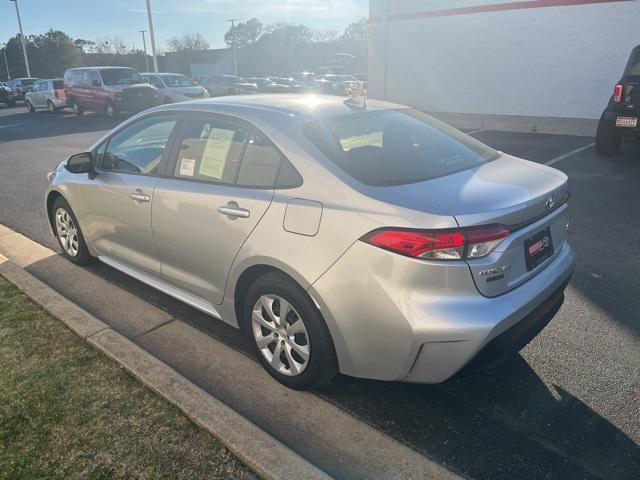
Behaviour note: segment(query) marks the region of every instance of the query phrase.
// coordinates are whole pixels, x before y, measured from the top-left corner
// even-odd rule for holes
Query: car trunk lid
[[[452,215],[460,227],[469,227],[494,224],[505,225],[512,233],[500,243],[493,252],[485,257],[467,260],[479,291],[486,296],[495,296],[506,292],[525,282],[552,261],[552,256],[544,259],[545,251],[536,257],[536,247],[546,243],[547,253],[553,250],[554,254],[564,247],[567,220],[565,202],[569,193],[566,175],[554,169],[503,154],[500,158],[477,167],[425,182],[389,187],[393,193],[415,207],[435,208]],[[531,250],[535,258],[527,258],[526,250]]]

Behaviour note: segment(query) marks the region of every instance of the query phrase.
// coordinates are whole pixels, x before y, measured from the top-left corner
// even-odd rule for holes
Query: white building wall
[[[382,98],[432,112],[442,112],[550,117],[598,118],[605,106],[615,83],[621,76],[630,50],[640,42],[640,1],[579,4],[539,8],[536,1],[523,2],[535,8],[473,13],[453,9],[462,7],[518,3],[506,0],[465,0],[445,1],[423,0],[371,0],[369,58],[369,95],[373,98]],[[419,13],[445,10],[443,16],[421,18]],[[390,21],[381,20],[388,1]],[[409,14],[411,19],[393,18],[398,14]]]

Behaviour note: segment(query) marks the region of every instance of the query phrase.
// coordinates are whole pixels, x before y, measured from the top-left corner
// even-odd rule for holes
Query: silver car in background
[[[136,115],[50,173],[45,203],[50,224],[66,257],[79,265],[97,259],[246,332],[262,365],[274,378],[295,389],[323,385],[337,373],[373,379],[431,383],[493,367],[528,343],[551,319],[563,303],[563,293],[574,268],[575,256],[567,240],[569,190],[566,176],[558,170],[501,153],[423,113],[398,105],[374,101],[365,104],[330,96],[273,94],[231,97],[161,106]]]
[[[162,102],[166,104],[210,97],[207,90],[185,75],[176,73],[141,73],[140,75],[149,83],[157,88],[162,98]]]
[[[26,93],[25,102],[25,108],[30,112],[34,112],[38,109],[47,109],[49,112],[54,113],[59,110],[67,107],[62,77],[57,79],[45,79],[36,81],[33,85],[31,90]]]

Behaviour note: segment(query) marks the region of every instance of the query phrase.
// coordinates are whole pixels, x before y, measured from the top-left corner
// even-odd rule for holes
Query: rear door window
[[[249,134],[248,128],[213,116],[199,116],[191,119],[179,144],[178,156],[174,173],[175,177],[180,178],[228,184],[232,184],[236,181],[245,142]]]
[[[309,122],[304,129],[307,136],[326,156],[358,181],[371,186],[388,186],[415,183],[452,174],[466,169],[475,167],[499,157],[498,152],[455,129],[423,113],[409,109],[355,113],[331,118],[326,121]]]
[[[239,170],[237,184],[241,186],[257,187],[262,188],[271,188],[275,185],[281,163],[283,162],[283,158],[267,138],[262,134],[254,131],[250,136],[246,146],[241,165]]]

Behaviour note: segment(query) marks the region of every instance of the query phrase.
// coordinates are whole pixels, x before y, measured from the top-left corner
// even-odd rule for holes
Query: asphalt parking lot
[[[567,291],[565,304],[550,325],[516,358],[500,370],[439,385],[416,385],[368,381],[342,377],[317,394],[429,457],[472,479],[546,478],[551,479],[636,479],[640,470],[640,224],[640,145],[625,144],[620,154],[611,158],[600,158],[592,147],[567,155],[591,144],[593,139],[569,136],[479,131],[472,135],[497,149],[541,163],[552,162],[569,176],[572,189],[570,239],[578,255],[577,269]],[[43,207],[45,174],[71,153],[80,152],[118,122],[95,116],[75,117],[70,114],[28,113],[20,106],[11,109],[0,107],[0,222],[53,249],[58,247],[48,233]],[[248,347],[238,332],[101,264],[91,270],[237,349],[246,351]],[[191,372],[190,379],[203,386],[208,381]]]

